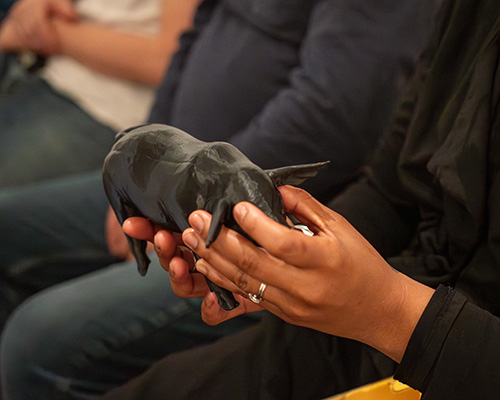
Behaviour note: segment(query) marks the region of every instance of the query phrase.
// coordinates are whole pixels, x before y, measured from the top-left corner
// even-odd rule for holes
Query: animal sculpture
[[[254,164],[233,145],[223,142],[204,142],[175,127],[159,124],[148,124],[125,130],[117,134],[115,143],[105,160],[103,168],[103,182],[108,199],[120,223],[132,216],[142,216],[170,231],[181,232],[189,227],[188,217],[195,209],[204,209],[212,214],[212,220],[205,246],[210,246],[215,240],[223,225],[244,234],[234,220],[232,214],[232,207],[240,201],[248,201],[256,205],[267,215],[282,224],[288,226],[277,185],[286,184],[298,185],[315,174],[329,162],[292,166],[268,170],[263,170]],[[145,276],[150,261],[145,252],[147,242],[127,237],[132,252],[137,261],[139,273]],[[207,280],[211,290],[216,292],[220,306],[229,311],[238,305],[232,293]]]

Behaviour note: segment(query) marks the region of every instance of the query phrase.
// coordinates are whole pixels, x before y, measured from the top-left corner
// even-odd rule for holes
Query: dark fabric
[[[460,288],[479,304],[496,313],[500,312],[500,291],[499,246],[500,228],[497,205],[500,200],[498,169],[500,165],[498,139],[498,66],[499,4],[492,0],[464,0],[450,3],[443,12],[443,26],[438,29],[406,94],[399,105],[393,127],[367,172],[368,178],[333,202],[331,206],[349,219],[389,260],[394,267],[434,288],[441,283],[450,283]],[[351,202],[351,196],[356,193],[363,193]],[[404,236],[393,234],[402,231]],[[391,210],[382,214],[379,210]]]
[[[368,177],[345,192],[330,205],[343,214],[399,269],[432,286],[448,282],[462,289],[469,299],[447,288],[439,288],[423,315],[412,337],[397,376],[425,393],[422,399],[498,399],[498,368],[500,319],[474,305],[470,300],[497,314],[500,310],[499,269],[499,209],[498,82],[497,76],[500,3],[495,0],[450,0],[442,10],[440,25],[406,95],[400,103],[393,127],[366,173]],[[354,372],[371,370],[373,378],[394,372],[390,364],[378,370],[371,361],[377,353],[357,344],[289,325],[275,320],[271,326],[263,322],[250,330],[207,347],[176,355],[165,360],[132,384],[111,393],[106,398],[167,398],[172,393],[183,393],[185,398],[317,398],[333,393],[335,389],[346,390],[350,384],[360,385],[364,380]],[[208,366],[200,368],[205,359]]]
[[[467,296],[444,287],[439,288],[417,326],[396,376],[403,381],[424,392],[423,399],[497,399],[500,392],[498,385],[500,375],[497,363],[500,352],[498,338],[500,334],[500,218],[498,205],[500,200],[499,112],[498,103],[500,91],[498,69],[500,25],[500,4],[493,0],[449,1],[441,16],[442,26],[438,29],[408,90],[399,105],[393,128],[376,154],[365,179],[332,202],[331,206],[348,218],[389,260],[394,267],[430,286],[449,283]]]
[[[452,326],[463,307],[466,300],[464,296],[457,296],[453,302],[455,293],[451,287],[439,286],[433,296],[415,329],[405,352],[404,358],[397,369],[395,376],[409,384],[413,387],[423,391],[425,390],[428,382],[432,375],[432,370],[436,361],[436,355],[440,352],[444,342],[449,334]]]
[[[0,20],[2,20],[7,14],[10,8],[15,1],[16,0],[0,0]]]
[[[398,89],[393,77],[411,73],[412,48],[424,35],[422,31],[414,37],[415,21],[425,19],[419,9],[420,1],[320,1],[288,2],[267,0],[232,2],[203,2],[204,10],[211,15],[210,25],[204,25],[205,18],[198,18],[199,25],[190,35],[184,36],[179,58],[174,59],[177,76],[171,68],[158,95],[157,103],[151,115],[151,122],[170,123],[206,140],[214,133],[234,143],[255,162],[264,167],[278,165],[289,157],[304,162],[311,156],[332,159],[334,167],[325,172],[327,179],[314,179],[316,196],[330,194],[354,177],[370,151],[362,152],[376,143],[392,106],[390,99]],[[374,350],[361,344],[288,324],[270,315],[254,327],[210,345],[171,355],[156,364],[144,374],[123,387],[115,389],[102,398],[110,400],[179,398],[186,399],[319,399],[392,375],[396,363]],[[270,38],[262,48],[258,47],[257,15],[276,16],[280,24],[289,17],[289,10],[296,10],[308,23],[304,38],[298,43],[291,31],[281,26],[286,35],[276,40]],[[231,74],[240,62],[243,70],[252,74],[248,85],[237,84]],[[218,35],[223,25],[238,39],[234,48]],[[260,63],[272,60],[282,56],[267,75],[260,69]],[[219,77],[211,67],[215,61],[226,65]],[[161,113],[161,103],[174,105],[171,113]],[[304,29],[300,18],[290,23],[289,28]],[[270,156],[268,150],[281,147],[284,152]],[[236,50],[241,50],[242,58],[230,57]],[[258,19],[261,32],[267,19]],[[205,51],[201,52],[196,44],[204,42]],[[196,81],[196,90],[187,90]],[[231,99],[237,93],[244,99]],[[403,39],[413,43],[403,45]],[[215,97],[206,93],[219,93]],[[219,78],[213,81],[206,76]]]
[[[320,199],[327,200],[343,186],[359,175],[359,170],[377,144],[381,133],[385,131],[402,83],[412,74],[415,60],[426,40],[433,15],[432,7],[423,7],[417,1],[368,1],[296,0],[292,1],[274,0],[214,0],[203,2],[197,14],[195,28],[182,37],[180,51],[175,55],[150,116],[150,121],[174,125],[205,141],[224,140],[234,144],[254,162],[265,169],[293,164],[330,160],[331,164],[314,179],[305,183],[304,187]]]
[[[497,399],[500,392],[500,372],[497,355],[500,354],[500,319],[474,305],[458,292],[448,287],[440,286],[437,290],[417,326],[402,361],[395,374],[395,378],[405,382],[423,392],[422,400],[439,399]]]
[[[344,391],[391,375],[395,367],[395,363],[371,348],[349,340],[334,337],[311,330],[286,324],[269,314],[257,325],[239,333],[222,339],[210,345],[199,347],[193,351],[180,352],[168,357],[157,363],[145,374],[127,384],[108,393],[102,399],[139,400],[178,399],[258,399],[263,400],[272,399],[295,400],[322,399],[333,393]]]

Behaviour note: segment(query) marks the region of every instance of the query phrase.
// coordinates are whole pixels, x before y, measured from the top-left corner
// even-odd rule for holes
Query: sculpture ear
[[[285,184],[294,185],[298,185],[308,179],[313,177],[317,174],[319,170],[323,168],[331,162],[326,160],[326,162],[322,162],[310,164],[306,164],[290,166],[273,169],[265,170],[268,175],[276,186],[285,185]]]
[[[207,248],[215,241],[223,225],[225,220],[229,218],[231,210],[230,202],[226,199],[222,199],[216,203],[215,208],[212,213],[212,218],[207,237],[205,244]]]

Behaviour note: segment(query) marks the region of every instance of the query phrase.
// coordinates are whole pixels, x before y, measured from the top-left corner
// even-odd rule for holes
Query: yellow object
[[[388,378],[383,380],[375,382],[329,398],[324,400],[419,400],[421,396],[421,393],[398,381],[392,378]]]

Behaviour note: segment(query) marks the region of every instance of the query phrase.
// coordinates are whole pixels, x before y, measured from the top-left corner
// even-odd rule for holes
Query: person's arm
[[[190,229],[184,236],[194,236],[187,240],[196,251],[210,259],[213,263],[199,262],[197,267],[216,283],[223,284],[242,294],[257,291],[261,282],[268,283],[259,306],[239,296],[242,308],[240,312],[266,308],[290,322],[361,340],[380,350],[400,363],[395,373],[395,378],[424,393],[422,400],[451,398],[456,399],[493,399],[498,397],[500,372],[497,361],[500,351],[500,318],[476,306],[452,288],[441,286],[435,291],[390,269],[341,218],[327,210],[313,210],[304,201],[303,194],[295,195],[293,203],[285,193],[286,204],[307,219],[309,226],[320,225],[324,233],[316,232],[317,238],[325,242],[314,250],[312,257],[308,254],[310,238],[271,222],[256,209],[249,205],[245,216],[238,206],[235,216],[239,224],[271,252],[255,248],[233,231],[223,230],[208,254],[203,245],[209,220],[208,214],[196,212],[197,217],[191,216],[190,221],[202,235]],[[184,281],[185,294],[206,296],[202,306],[203,318],[213,324],[235,315],[237,309],[228,313],[220,309],[213,294],[209,294],[200,274],[189,274],[189,267],[179,268],[186,260],[174,253],[180,242],[164,231],[155,232],[150,223],[141,218],[131,219],[125,223],[126,230],[142,238],[155,241],[161,262],[170,261],[171,277],[174,283]],[[322,272],[317,268],[321,258],[332,264],[345,256],[344,250],[352,255],[336,270],[327,268]],[[351,238],[356,249],[350,246],[350,233],[355,233]],[[319,272],[316,283],[309,281]],[[282,261],[287,258],[293,261],[289,264]]]
[[[130,34],[114,29],[83,21],[72,23],[59,19],[54,19],[54,25],[60,41],[60,53],[73,58],[94,69],[105,74],[154,86],[159,84],[167,66],[168,61],[177,47],[179,35],[191,24],[194,11],[199,0],[178,0],[170,1],[164,0],[163,6],[161,30],[157,36],[145,36]]]
[[[459,400],[464,399],[497,399],[500,392],[500,370],[498,366],[498,358],[500,354],[500,322],[499,318],[469,302],[465,296],[450,287],[440,286],[436,291],[424,312],[410,340],[403,358],[395,373],[395,378],[423,392],[422,400],[451,398]]]

